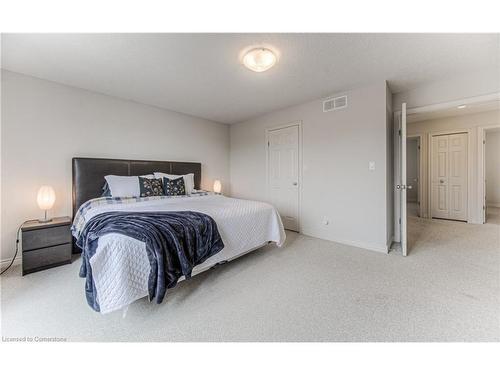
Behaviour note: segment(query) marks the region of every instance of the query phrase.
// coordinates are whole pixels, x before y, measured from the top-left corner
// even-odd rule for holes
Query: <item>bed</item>
[[[215,221],[224,246],[221,250],[193,268],[192,275],[205,271],[219,264],[225,263],[259,248],[271,242],[281,247],[285,240],[285,232],[279,215],[273,206],[262,202],[229,198],[222,195],[199,191],[201,180],[201,164],[189,162],[121,160],[113,159],[73,158],[72,164],[73,174],[73,233],[76,239],[90,222],[103,215],[112,213],[124,217],[151,213],[198,213],[206,215]],[[122,233],[106,233],[98,238],[96,248],[87,263],[91,269],[91,276],[86,285],[87,299],[93,309],[102,313],[107,313],[126,307],[136,300],[148,296],[148,282],[151,270],[145,243]],[[135,198],[119,198],[101,197],[105,175],[135,176],[150,174],[154,172],[161,172],[177,175],[193,173],[196,192],[188,196]],[[92,288],[93,298],[99,302],[93,306],[89,299],[89,288]],[[82,251],[75,243],[74,252]]]

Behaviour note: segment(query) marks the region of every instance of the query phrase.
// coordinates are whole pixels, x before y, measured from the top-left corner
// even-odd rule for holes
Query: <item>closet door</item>
[[[448,181],[449,159],[449,135],[432,136],[431,185],[431,217],[449,219],[449,196]]]
[[[432,217],[437,218],[450,219],[467,221],[467,201],[468,197],[467,190],[467,133],[456,134],[435,136],[432,137],[431,183],[431,211]]]
[[[467,219],[467,164],[467,134],[463,133],[461,134],[457,134],[449,135],[449,200],[449,219],[466,221]]]

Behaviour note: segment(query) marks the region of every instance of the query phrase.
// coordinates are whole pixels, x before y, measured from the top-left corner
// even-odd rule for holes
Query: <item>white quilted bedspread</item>
[[[285,232],[280,217],[275,208],[267,203],[229,198],[218,195],[208,195],[208,196],[190,197],[179,199],[171,199],[104,205],[89,209],[85,214],[85,221],[89,220],[94,216],[104,212],[115,211],[195,211],[204,213],[212,217],[216,222],[225,246],[223,250],[195,268],[193,274],[199,273],[224,260],[230,260],[249,251],[260,247],[270,241],[282,246],[285,240]],[[134,301],[148,295],[148,277],[150,268],[144,243],[133,238],[118,234],[109,234],[99,238],[98,246],[95,254],[90,260],[94,282],[97,290],[97,297],[102,313],[107,313],[127,306]]]

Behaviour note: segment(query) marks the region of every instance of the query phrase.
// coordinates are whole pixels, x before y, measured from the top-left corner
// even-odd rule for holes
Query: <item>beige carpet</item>
[[[182,283],[169,293],[163,305],[152,305],[144,299],[133,303],[124,319],[121,312],[103,316],[94,312],[85,304],[83,280],[78,277],[79,259],[72,264],[21,277],[17,267],[1,277],[2,333],[3,337],[58,337],[73,341],[85,340],[96,341],[498,341],[500,337],[500,291],[499,278],[500,256],[500,226],[492,224],[476,225],[411,218],[409,223],[411,248],[409,257],[404,258],[395,252],[387,255],[295,234],[289,232],[286,247],[280,249],[270,246]]]

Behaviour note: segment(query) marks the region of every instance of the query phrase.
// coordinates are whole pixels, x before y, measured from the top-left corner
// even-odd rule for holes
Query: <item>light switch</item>
[[[374,161],[370,161],[369,164],[369,170],[373,170],[371,171],[375,170],[375,163]]]

